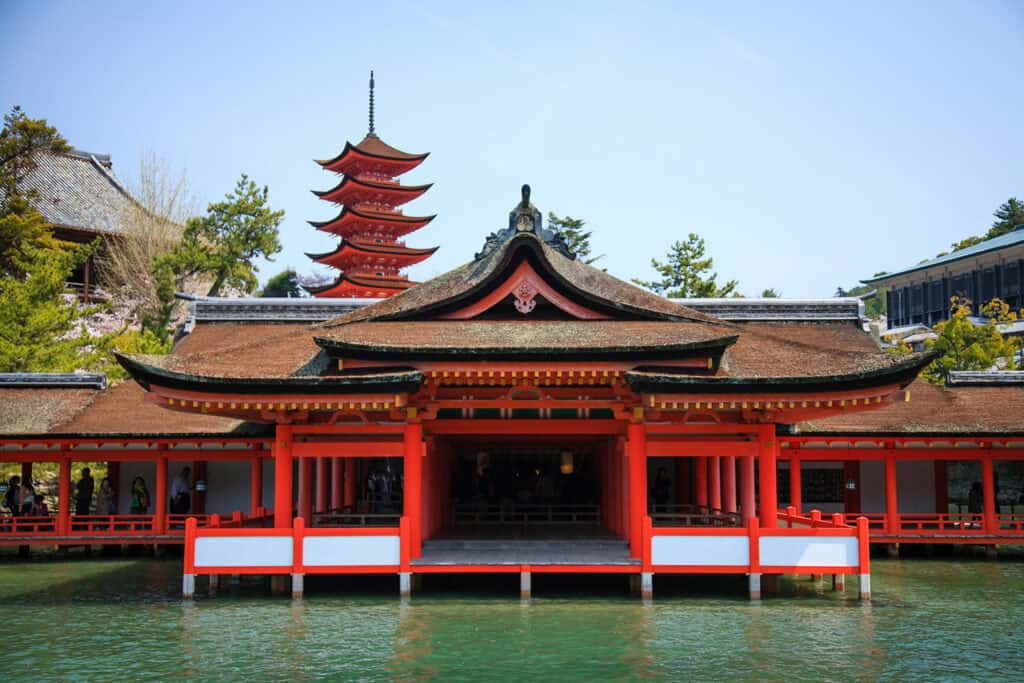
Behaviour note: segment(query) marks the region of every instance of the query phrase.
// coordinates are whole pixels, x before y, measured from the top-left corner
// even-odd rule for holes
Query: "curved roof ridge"
[[[519,248],[529,248],[549,270],[550,274],[585,300],[593,301],[629,314],[669,320],[722,323],[719,319],[679,305],[581,262],[565,257],[531,233],[519,233],[479,260],[468,262],[404,292],[322,324],[326,327],[367,320],[392,320],[426,314],[490,289],[491,281],[502,274]]]

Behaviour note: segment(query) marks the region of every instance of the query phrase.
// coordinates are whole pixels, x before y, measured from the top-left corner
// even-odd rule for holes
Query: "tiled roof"
[[[1016,230],[982,242],[961,250],[955,251],[943,256],[928,260],[907,268],[892,272],[888,272],[862,281],[867,284],[881,284],[894,277],[940,265],[957,261],[1018,244],[1024,244],[1024,228],[1018,227]]]
[[[125,213],[134,201],[112,171],[109,157],[75,150],[64,154],[39,153],[35,158],[36,168],[26,176],[22,183],[24,189],[34,189],[39,194],[31,203],[52,225],[102,233],[121,233]]]
[[[735,340],[733,330],[709,324],[662,321],[605,321],[525,320],[519,321],[453,320],[449,321],[394,322],[359,322],[331,328],[318,342],[326,348],[350,351],[364,351],[427,356],[433,354],[486,356],[501,353],[539,354],[552,356],[586,352],[605,354],[611,352],[660,353],[706,346],[724,347]]]
[[[845,298],[811,299],[755,298],[673,298],[671,301],[723,320],[736,321],[850,321],[860,322],[864,320],[864,305],[861,299],[855,297]]]
[[[920,379],[909,386],[909,402],[899,402],[878,410],[845,414],[813,422],[801,423],[798,429],[800,433],[855,434],[935,434],[1002,433],[1024,434],[1024,385],[939,387]]]
[[[70,421],[90,403],[99,390],[95,388],[73,388],[51,387],[13,388],[1,387],[0,392],[0,435],[44,435]]]

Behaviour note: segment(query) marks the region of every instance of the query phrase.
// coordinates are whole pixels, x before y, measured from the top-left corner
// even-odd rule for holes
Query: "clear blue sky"
[[[1024,5],[1019,2],[739,3],[570,3],[324,2],[60,2],[0,0],[0,106],[19,104],[32,116],[49,118],[77,148],[113,154],[116,172],[130,178],[141,155],[151,151],[187,171],[203,201],[218,199],[243,171],[270,188],[271,204],[288,212],[282,228],[283,252],[260,272],[264,278],[285,265],[311,271],[303,252],[329,250],[333,243],[304,222],[333,216],[333,209],[309,193],[334,183],[311,159],[330,157],[366,133],[366,80],[370,67],[377,72],[378,133],[404,151],[432,153],[406,182],[435,182],[433,189],[407,208],[409,213],[439,214],[435,222],[407,240],[411,246],[441,245],[440,251],[411,275],[426,278],[470,259],[488,233],[503,226],[524,182],[530,182],[537,207],[587,219],[602,264],[619,277],[652,276],[648,261],[691,230],[704,236],[721,278],[737,278],[748,296],[774,286],[786,296],[830,296],[838,285],[914,263],[988,227],[991,212],[1010,196],[1024,197],[1022,67],[1024,63]]]

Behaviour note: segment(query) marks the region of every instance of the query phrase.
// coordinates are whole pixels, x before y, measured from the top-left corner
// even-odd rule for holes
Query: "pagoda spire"
[[[385,143],[376,135],[374,99],[375,79],[371,69],[369,84],[368,134],[357,144],[347,143],[341,153],[330,159],[317,162],[325,169],[342,176],[332,189],[313,192],[321,199],[342,208],[335,218],[325,221],[309,221],[313,227],[340,237],[334,251],[320,254],[306,254],[312,260],[340,271],[339,275],[327,285],[307,288],[314,296],[336,298],[384,298],[415,285],[402,270],[429,257],[437,248],[418,249],[407,247],[401,239],[429,223],[435,216],[406,216],[399,207],[425,193],[432,185],[402,185],[398,178],[419,165],[428,155],[403,152]]]
[[[375,88],[374,74],[373,70],[370,71],[369,90],[369,121],[368,136],[376,136],[375,130],[374,111],[374,86]]]

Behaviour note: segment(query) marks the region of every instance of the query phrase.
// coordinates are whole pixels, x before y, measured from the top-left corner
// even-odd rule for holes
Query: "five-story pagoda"
[[[385,298],[415,285],[401,270],[429,258],[438,248],[417,249],[406,247],[402,238],[429,223],[435,216],[406,216],[399,207],[421,196],[431,185],[402,186],[397,178],[417,167],[429,155],[405,153],[388,145],[376,135],[374,121],[374,78],[370,71],[369,130],[365,138],[355,146],[347,142],[341,153],[331,159],[316,162],[326,169],[341,175],[340,183],[327,191],[313,191],[319,198],[341,206],[340,213],[328,221],[309,221],[312,226],[341,238],[337,246],[332,252],[307,255],[316,262],[338,269],[341,273],[332,283],[307,289],[315,296],[337,298]]]

